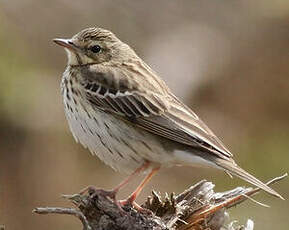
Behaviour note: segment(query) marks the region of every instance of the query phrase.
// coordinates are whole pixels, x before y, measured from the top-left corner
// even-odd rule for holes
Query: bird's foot
[[[83,194],[87,193],[91,196],[98,195],[104,196],[110,198],[113,202],[119,209],[124,215],[125,212],[121,206],[120,202],[116,200],[116,195],[119,189],[107,190],[101,189],[91,185],[83,189],[79,192],[79,195],[83,195]]]
[[[101,189],[94,186],[90,185],[80,191],[78,195],[82,195],[86,193],[87,193],[91,196],[98,195],[104,196],[110,198],[113,202],[125,216],[126,212],[123,207],[126,206],[132,207],[138,211],[144,214],[148,214],[152,216],[153,212],[147,209],[143,208],[135,202],[136,196],[136,194],[134,193],[125,200],[118,200],[116,199],[116,195],[118,191],[118,189],[108,190]]]
[[[143,214],[149,215],[153,215],[153,212],[151,210],[147,209],[146,209],[142,207],[133,200],[132,200],[129,198],[125,200],[120,200],[118,201],[119,205],[122,209],[123,211],[123,208],[121,207],[128,206],[133,207],[135,209],[139,212]]]

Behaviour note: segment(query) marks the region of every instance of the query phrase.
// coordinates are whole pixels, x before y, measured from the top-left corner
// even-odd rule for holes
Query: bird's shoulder
[[[90,65],[80,69],[84,85],[86,82],[100,84],[111,89],[123,92],[138,93],[158,94],[163,96],[168,95],[170,90],[163,80],[147,65],[140,59],[130,59],[126,61],[107,63],[102,64]]]

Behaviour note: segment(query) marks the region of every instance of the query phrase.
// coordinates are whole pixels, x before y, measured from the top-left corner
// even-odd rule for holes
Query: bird
[[[280,194],[237,165],[232,154],[219,139],[197,115],[176,96],[172,92],[166,84],[136,53],[130,46],[123,42],[111,31],[97,27],[91,27],[81,31],[69,39],[57,38],[52,41],[65,48],[68,58],[67,66],[62,76],[61,85],[61,93],[63,97],[64,111],[71,131],[76,141],[80,143],[94,155],[98,156],[103,162],[119,172],[129,174],[127,178],[107,194],[114,199],[118,191],[129,183],[134,177],[142,172],[146,173],[145,178],[130,196],[120,204],[134,204],[137,197],[143,188],[152,177],[161,167],[184,166],[204,166],[216,168],[238,177],[276,197],[284,199]]]

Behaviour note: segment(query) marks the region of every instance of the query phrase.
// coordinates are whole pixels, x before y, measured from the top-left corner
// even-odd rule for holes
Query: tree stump
[[[253,230],[254,224],[250,219],[245,226],[237,226],[235,222],[229,223],[228,209],[239,204],[248,199],[255,201],[251,197],[261,190],[257,188],[250,188],[238,187],[232,190],[220,193],[213,192],[214,183],[203,180],[192,186],[180,194],[176,195],[174,194],[166,195],[162,198],[157,192],[153,191],[151,196],[141,205],[145,210],[141,211],[134,208],[132,206],[126,205],[120,209],[110,198],[99,192],[91,191],[83,195],[78,194],[65,196],[77,207],[73,208],[65,208],[55,207],[37,208],[32,211],[39,214],[64,214],[73,215],[79,218],[83,225],[83,230],[220,230],[224,229],[235,230]],[[280,180],[287,176],[287,174],[267,182],[271,184]]]

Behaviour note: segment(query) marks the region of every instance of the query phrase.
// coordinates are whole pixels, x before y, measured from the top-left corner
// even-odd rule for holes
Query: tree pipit
[[[143,181],[124,203],[133,203],[139,193],[152,176],[161,167],[168,167],[176,165],[183,165],[192,166],[203,165],[218,168],[243,179],[277,197],[282,198],[278,193],[238,166],[232,158],[232,154],[196,114],[176,97],[160,77],[126,44],[121,41],[110,31],[99,28],[88,28],[78,33],[70,39],[54,39],[55,43],[65,48],[68,56],[68,63],[62,78],[61,87],[66,116],[72,133],[75,139],[115,170],[131,174],[128,178],[108,194],[114,199],[117,191],[127,184],[132,177],[147,169],[151,169]]]

